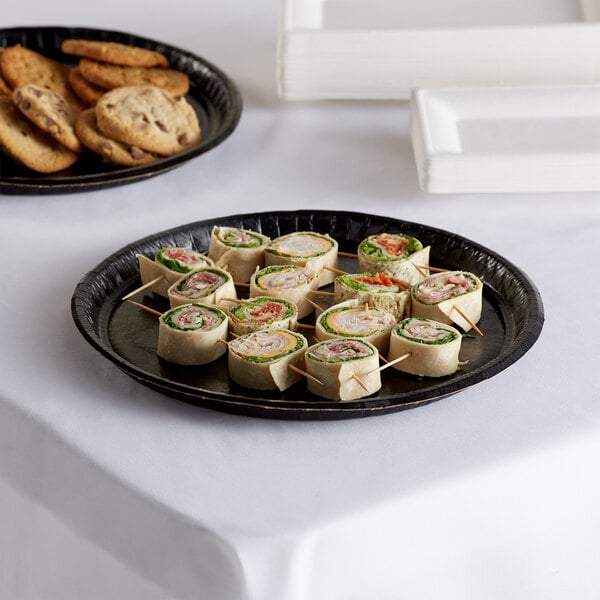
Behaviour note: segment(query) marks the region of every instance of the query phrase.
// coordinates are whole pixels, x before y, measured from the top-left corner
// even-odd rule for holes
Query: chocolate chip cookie
[[[98,127],[106,136],[157,154],[170,155],[183,150],[198,142],[201,136],[199,121],[192,105],[182,96],[175,96],[162,88],[147,86],[129,86],[113,89],[102,96],[96,106],[96,115]]]
[[[69,67],[18,44],[7,48],[0,54],[0,68],[4,77],[12,89],[31,83],[53,90],[66,100],[73,107],[80,110],[84,108],[81,102],[71,89],[68,79]]]
[[[53,173],[67,168],[77,161],[79,154],[71,151],[53,138],[41,130],[22,114],[16,106],[10,96],[0,95],[0,144],[17,160],[34,171],[42,173]]]
[[[187,74],[172,69],[143,67],[129,67],[102,63],[88,59],[82,58],[79,63],[81,74],[89,81],[97,86],[107,89],[129,86],[152,85],[165,89],[175,95],[185,95],[189,89],[189,78]]]
[[[115,42],[101,41],[94,41],[82,39],[67,39],[62,42],[61,48],[64,53],[94,60],[100,62],[108,63],[117,65],[137,67],[158,67],[165,68],[169,66],[168,59],[162,54],[156,51],[136,46],[131,46]]]
[[[98,129],[96,121],[96,113],[94,108],[89,108],[80,113],[75,124],[75,130],[79,138],[84,145],[93,152],[115,163],[127,166],[138,166],[148,164],[156,161],[158,157],[154,154],[146,151],[136,146],[128,145],[110,138],[105,135]]]
[[[81,152],[83,148],[74,130],[74,124],[79,112],[70,106],[63,97],[51,90],[34,84],[26,84],[15,89],[12,93],[13,101],[20,111],[37,126],[74,152]]]

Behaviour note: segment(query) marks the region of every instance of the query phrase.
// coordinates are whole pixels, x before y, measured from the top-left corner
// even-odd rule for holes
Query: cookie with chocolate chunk
[[[0,98],[0,144],[17,160],[32,170],[46,174],[60,171],[69,167],[77,161],[79,154],[72,151],[41,130],[22,114],[15,105],[11,97],[3,95]]]
[[[32,84],[26,84],[15,89],[12,93],[13,100],[18,109],[37,126],[74,152],[81,152],[83,148],[74,130],[74,124],[79,112],[71,107],[62,96],[47,88]]]
[[[94,108],[84,110],[80,113],[75,124],[75,130],[79,138],[84,145],[93,152],[115,163],[127,166],[137,166],[149,164],[156,161],[158,157],[154,154],[146,151],[136,146],[128,145],[108,137],[98,129],[96,121],[96,112]]]
[[[96,41],[81,39],[67,39],[62,42],[61,48],[64,53],[94,60],[100,62],[124,66],[141,67],[155,67],[166,68],[169,64],[167,58],[162,54],[156,51],[136,46],[132,46],[116,42],[100,41]]]
[[[106,136],[160,155],[170,155],[183,150],[198,142],[201,136],[199,120],[194,109],[184,96],[175,96],[162,88],[147,86],[130,86],[113,89],[102,96],[96,106],[96,115],[98,127]]]
[[[189,90],[189,78],[187,74],[173,69],[144,67],[131,67],[107,64],[83,58],[79,62],[80,72],[86,79],[97,86],[107,89],[129,86],[152,85],[165,89],[175,95],[185,95]]]
[[[79,110],[83,108],[82,103],[71,89],[68,79],[69,66],[44,56],[39,53],[18,44],[5,49],[0,56],[0,67],[2,74],[12,89],[31,83],[54,91],[64,98],[70,105]]]

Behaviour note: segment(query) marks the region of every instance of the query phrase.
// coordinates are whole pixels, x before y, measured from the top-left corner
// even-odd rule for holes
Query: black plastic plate
[[[537,340],[544,322],[543,305],[537,289],[523,272],[494,252],[464,238],[439,229],[379,216],[339,211],[306,211],[238,215],[192,223],[153,235],[133,243],[113,254],[85,276],[77,286],[72,297],[72,314],[77,327],[90,344],[129,375],[143,384],[168,395],[203,407],[252,416],[294,419],[337,419],[382,414],[419,406],[442,398],[496,375],[519,359]],[[217,225],[238,227],[258,231],[272,238],[295,231],[313,231],[329,234],[339,241],[341,251],[355,253],[359,242],[369,235],[382,232],[402,232],[416,237],[431,248],[431,265],[443,268],[467,270],[477,275],[484,281],[483,315],[479,325],[485,335],[480,336],[472,332],[463,340],[460,359],[467,362],[454,375],[440,379],[427,379],[405,375],[391,368],[382,372],[383,387],[376,395],[356,401],[336,402],[322,399],[309,393],[304,382],[299,382],[284,392],[268,393],[242,388],[229,380],[225,355],[210,365],[199,367],[178,367],[159,360],[156,354],[158,324],[157,317],[121,300],[122,296],[140,286],[136,253],[152,256],[160,246],[187,246],[201,251],[207,249],[212,228]],[[136,300],[162,311],[168,308],[166,300],[142,291]],[[340,268],[349,272],[357,272],[357,259],[344,257],[340,261]],[[327,296],[315,300],[324,306],[328,305]],[[240,289],[240,297],[244,297],[248,290]]]
[[[156,50],[166,55],[172,68],[187,73],[190,79],[190,90],[187,98],[197,112],[202,132],[202,139],[198,144],[179,154],[162,159],[153,164],[137,167],[125,167],[113,164],[91,153],[86,153],[69,169],[50,175],[38,174],[15,161],[5,151],[0,151],[0,192],[7,194],[48,194],[86,191],[130,183],[166,172],[210,150],[224,141],[236,128],[242,112],[242,101],[240,93],[230,79],[219,69],[202,58],[181,49],[156,41],[127,33],[86,28],[39,27],[0,29],[0,45],[6,47],[19,44],[55,60],[74,65],[76,61],[75,57],[64,55],[60,50],[63,39],[76,38],[118,42]]]

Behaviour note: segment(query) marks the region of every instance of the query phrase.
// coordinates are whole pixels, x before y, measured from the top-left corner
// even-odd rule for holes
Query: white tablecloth
[[[212,151],[164,175],[137,183],[84,194],[0,196],[0,237],[3,247],[0,305],[0,598],[10,600],[131,599],[294,600],[575,598],[596,599],[599,588],[600,484],[597,465],[600,448],[599,316],[594,304],[600,292],[597,264],[600,228],[599,194],[429,195],[419,191],[408,126],[406,103],[331,102],[287,105],[276,97],[275,56],[279,6],[275,0],[248,3],[179,1],[168,5],[113,1],[77,5],[64,1],[13,3],[2,25],[78,25],[127,31],[185,48],[217,64],[239,85],[244,101],[242,120],[232,137]],[[370,212],[450,230],[493,249],[523,269],[537,285],[545,303],[546,323],[538,343],[517,363],[489,380],[429,406],[384,416],[343,421],[297,422],[240,417],[190,406],[140,386],[93,350],[76,330],[70,314],[70,297],[79,279],[112,252],[143,236],[188,222],[239,213],[269,211],[275,207],[286,210],[306,208]]]

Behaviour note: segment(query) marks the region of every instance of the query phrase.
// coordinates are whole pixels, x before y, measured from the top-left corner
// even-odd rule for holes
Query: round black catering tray
[[[449,232],[418,224],[385,217],[352,212],[303,210],[303,211],[237,215],[191,223],[152,235],[135,242],[116,252],[82,278],[72,296],[72,313],[74,321],[86,340],[105,357],[142,384],[186,402],[213,409],[252,416],[294,419],[338,419],[383,414],[420,406],[441,399],[496,375],[522,357],[536,341],[543,327],[544,315],[540,294],[526,274],[496,253],[474,242]],[[179,367],[160,360],[156,354],[158,318],[120,299],[140,285],[136,253],[152,256],[160,246],[184,246],[206,251],[213,226],[231,226],[258,231],[272,238],[295,231],[313,231],[329,234],[339,242],[340,251],[355,253],[359,242],[369,235],[386,231],[412,235],[431,247],[431,266],[472,272],[484,280],[483,313],[479,325],[485,335],[469,334],[463,340],[460,358],[465,362],[455,374],[437,380],[409,376],[390,368],[382,372],[383,387],[375,395],[355,401],[337,402],[323,399],[308,393],[305,382],[300,382],[283,392],[265,392],[238,387],[228,376],[226,355],[210,365],[199,367]],[[165,300],[145,292],[138,300],[161,311],[169,308]],[[357,272],[357,260],[350,257],[340,257],[340,269],[351,272]],[[325,297],[316,300],[323,305]]]

